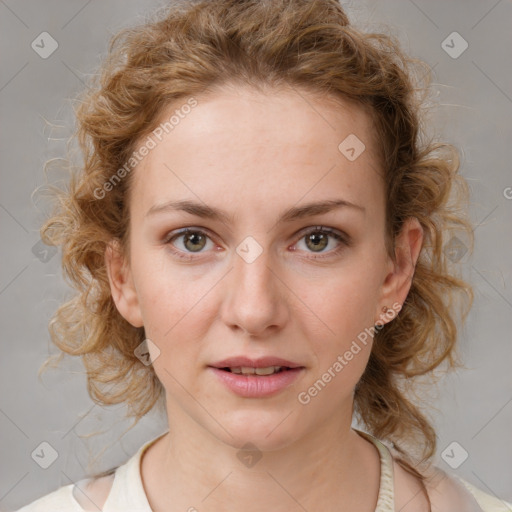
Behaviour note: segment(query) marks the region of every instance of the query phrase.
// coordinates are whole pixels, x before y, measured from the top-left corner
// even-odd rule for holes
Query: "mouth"
[[[224,366],[214,367],[210,366],[209,369],[218,381],[225,386],[232,392],[244,398],[263,398],[270,397],[279,393],[296,384],[297,380],[301,378],[306,370],[304,366],[298,366],[292,367],[281,365],[269,365],[265,366]]]
[[[292,370],[292,368],[284,366],[270,366],[266,367],[223,367],[218,369],[235,374],[242,375],[247,375],[266,376],[284,372],[287,371]]]
[[[265,356],[257,358],[253,358],[243,355],[230,357],[216,362],[209,365],[211,367],[237,374],[250,375],[272,375],[272,374],[299,368],[304,368],[304,366],[289,360],[273,356]]]
[[[232,392],[244,398],[261,398],[273,396],[293,385],[304,375],[305,367],[289,360],[270,355],[256,358],[252,358],[245,355],[229,357],[208,366],[215,377]]]

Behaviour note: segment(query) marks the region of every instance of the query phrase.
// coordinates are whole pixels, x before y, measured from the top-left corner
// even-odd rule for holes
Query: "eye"
[[[326,227],[318,226],[313,229],[311,229],[305,233],[303,233],[299,241],[304,240],[308,252],[318,253],[327,252],[327,255],[315,256],[311,257],[314,259],[320,259],[339,254],[345,247],[351,245],[351,239],[345,234]],[[338,244],[337,247],[329,251],[323,251],[329,244],[329,238],[336,240]]]
[[[321,259],[331,257],[337,255],[346,247],[351,245],[351,238],[343,232],[339,232],[330,228],[319,226],[304,232],[303,231],[299,241],[305,240],[306,252],[321,253],[326,252],[326,255],[312,256],[311,259]],[[163,240],[164,244],[169,245],[172,253],[181,259],[188,261],[195,259],[194,253],[199,254],[203,252],[208,252],[203,250],[208,244],[208,240],[213,245],[211,238],[204,229],[194,228],[185,228],[179,231],[171,233]],[[329,251],[323,251],[329,244],[330,237],[338,242],[338,246]],[[174,244],[174,241],[182,239],[180,244]]]
[[[184,249],[175,250],[171,248],[171,251],[178,257],[185,260],[190,260],[194,259],[193,253],[200,253],[207,244],[207,240],[211,240],[209,236],[202,230],[198,229],[185,228],[177,233],[171,233],[164,241],[165,244],[169,244],[175,248],[174,240],[182,239],[182,245]]]

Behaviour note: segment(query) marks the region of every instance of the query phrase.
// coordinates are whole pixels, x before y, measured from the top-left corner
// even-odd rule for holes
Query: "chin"
[[[298,433],[292,414],[287,417],[288,412],[286,413],[282,410],[266,411],[266,412],[254,410],[255,411],[237,411],[230,417],[225,415],[221,423],[232,436],[232,437],[223,430],[220,432],[223,442],[238,449],[249,443],[253,444],[259,449],[263,451],[269,451],[281,449],[293,443]]]

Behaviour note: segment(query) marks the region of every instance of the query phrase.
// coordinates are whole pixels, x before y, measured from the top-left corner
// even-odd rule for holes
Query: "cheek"
[[[169,263],[169,256],[165,250],[141,250],[134,254],[134,268],[136,279],[137,294],[141,311],[145,324],[147,335],[151,334],[157,339],[170,338],[175,331],[182,329],[184,324],[190,325],[190,317],[197,315],[197,307],[201,308],[201,302],[207,299],[208,290],[215,284],[213,279],[204,278],[204,273],[192,268],[173,266]]]
[[[161,262],[162,256],[158,255],[152,262],[149,254],[145,258],[140,256],[136,270],[137,295],[144,324],[146,337],[155,343],[160,352],[153,365],[160,380],[169,381],[170,377],[164,370],[179,379],[179,375],[190,376],[190,367],[197,365],[209,327],[214,320],[216,313],[211,302],[213,296],[211,292],[218,280],[217,276],[207,277],[196,270],[170,268],[168,263],[165,267]]]
[[[322,337],[337,340],[336,345],[339,350],[364,330],[373,326],[375,318],[375,312],[379,299],[379,291],[378,284],[380,278],[373,269],[363,266],[361,268],[345,269],[337,275],[331,276],[326,284],[320,287],[316,293],[311,293],[304,301],[315,315],[321,320],[320,324],[325,326]]]
[[[314,404],[311,409],[311,414],[320,417],[333,410],[343,410],[342,404],[349,403],[355,387],[365,370],[371,353],[374,330],[373,316],[375,309],[375,293],[370,281],[340,278],[332,281],[325,290],[324,301],[319,300],[314,305],[321,322],[316,321],[315,325],[326,325],[315,333],[311,328],[307,334],[316,357],[310,376],[298,397],[300,404]],[[308,329],[304,324],[302,329]]]
[[[304,319],[302,327],[315,350],[316,364],[309,384],[315,386],[315,390],[322,390],[323,400],[338,402],[349,397],[364,371],[371,353],[374,331],[375,312],[380,299],[380,284],[383,278],[381,266],[377,264],[379,260],[379,252],[376,247],[371,250],[362,251],[321,286],[316,288],[317,292],[309,295],[304,301],[315,314],[315,321]]]
[[[195,347],[198,348],[211,314],[208,310],[208,298],[196,288],[193,292],[189,287],[194,288],[193,285],[176,282],[170,287],[165,286],[159,278],[151,285],[151,281],[147,282],[141,293],[141,309],[147,338],[155,340],[161,351],[172,352],[180,358],[185,358],[187,353]],[[179,350],[173,351],[173,347],[179,345]]]

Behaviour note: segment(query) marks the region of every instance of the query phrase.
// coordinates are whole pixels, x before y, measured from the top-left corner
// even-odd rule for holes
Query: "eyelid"
[[[207,235],[212,241],[217,237],[210,231],[206,228],[199,226],[188,226],[183,228],[171,231],[164,236],[161,243],[167,244],[172,240],[186,234],[190,232],[198,233]]]
[[[298,231],[293,237],[301,237],[317,231],[323,231],[341,236],[347,244],[352,243],[352,237],[345,232],[341,230],[322,225],[318,225],[314,226],[309,226]],[[169,232],[164,237],[162,241],[163,243],[167,243],[172,239],[188,232],[198,232],[206,234],[213,240],[217,237],[207,228],[200,226],[188,226],[183,228]]]
[[[324,232],[329,234],[332,236],[338,236],[348,245],[352,245],[352,238],[344,231],[326,226],[320,225],[315,226],[310,226],[298,232],[295,236],[299,236],[301,238],[306,235],[317,232]]]
[[[315,260],[325,259],[336,256],[344,247],[350,247],[353,242],[351,236],[341,230],[321,225],[309,226],[297,232],[294,236],[295,241],[294,246],[306,236],[318,232],[325,233],[332,238],[336,239],[340,243],[339,247],[325,253],[318,253],[310,252],[311,256],[305,258]],[[206,235],[214,244],[216,237],[209,229],[199,226],[189,226],[176,230],[174,230],[166,234],[161,242],[165,245],[172,245],[171,241],[187,234],[191,232]],[[176,249],[170,249],[180,258],[190,260],[200,258],[203,253],[186,252]]]

